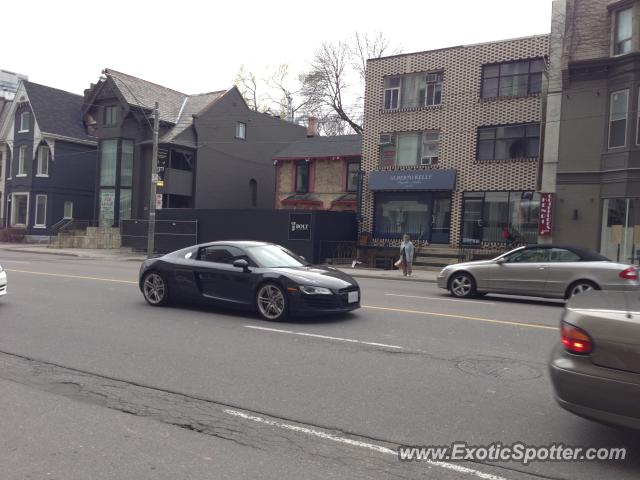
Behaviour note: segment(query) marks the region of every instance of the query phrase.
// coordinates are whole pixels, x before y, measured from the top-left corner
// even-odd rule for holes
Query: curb
[[[6,248],[2,248],[1,251],[5,251],[17,253],[26,253],[48,255],[53,255],[73,257],[80,258],[95,258],[93,257],[85,257],[81,255],[75,253],[65,252],[56,252],[58,251],[51,252],[31,250],[26,249]]]
[[[437,280],[433,279],[425,279],[413,278],[397,277],[377,275],[370,275],[356,274],[348,272],[343,270],[344,273],[346,273],[352,277],[357,278],[377,279],[382,280],[387,280],[409,282],[432,283],[437,283]]]

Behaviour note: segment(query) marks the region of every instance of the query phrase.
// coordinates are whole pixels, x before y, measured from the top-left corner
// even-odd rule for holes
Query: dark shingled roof
[[[331,157],[334,156],[360,156],[362,151],[362,137],[357,133],[352,135],[328,136],[321,136],[309,137],[292,142],[274,157],[280,159]]]
[[[96,141],[96,138],[88,135],[82,119],[83,96],[28,81],[23,81],[24,86],[34,115],[39,127],[42,132],[69,137],[74,139]]]

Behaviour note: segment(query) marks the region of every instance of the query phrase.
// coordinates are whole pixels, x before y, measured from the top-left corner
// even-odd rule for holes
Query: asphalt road
[[[557,323],[562,311],[562,303],[488,296],[480,300],[453,300],[433,284],[361,279],[363,308],[350,315],[273,324],[253,316],[215,309],[157,308],[147,306],[136,286],[138,264],[131,262],[81,259],[49,255],[1,252],[0,261],[9,274],[9,295],[0,300],[0,406],[2,410],[0,462],[4,478],[81,478],[191,479],[210,478],[410,478],[515,480],[539,478],[634,479],[640,475],[639,436],[589,422],[565,412],[554,403],[546,367],[547,357],[558,338]],[[526,466],[515,463],[400,463],[394,453],[398,445],[446,445],[456,440],[475,445],[522,442],[532,445],[612,446],[629,448],[627,461],[579,463],[539,462]]]

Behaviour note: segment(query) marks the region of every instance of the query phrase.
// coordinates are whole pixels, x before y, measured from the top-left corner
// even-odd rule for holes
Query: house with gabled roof
[[[96,171],[96,153],[97,140],[85,127],[82,117],[83,96],[28,81],[21,81],[14,98],[3,110],[0,126],[0,154],[4,161],[5,190],[2,202],[6,213],[3,226],[25,229],[28,239],[46,238],[54,233],[55,227],[76,219],[88,222],[94,217],[94,190]]]
[[[96,183],[96,224],[105,227],[117,227],[121,220],[147,218],[151,178],[153,129],[151,118],[155,103],[159,103],[159,147],[158,164],[162,181],[157,190],[157,205],[163,208],[273,208],[275,175],[272,157],[276,152],[292,141],[306,136],[304,128],[272,116],[251,110],[235,87],[226,90],[190,95],[111,69],[105,69],[98,83],[85,90],[84,123],[98,138],[98,173]]]

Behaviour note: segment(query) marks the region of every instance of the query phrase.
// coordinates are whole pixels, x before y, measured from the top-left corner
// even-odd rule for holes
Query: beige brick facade
[[[539,122],[541,118],[541,95],[513,98],[480,99],[482,65],[487,64],[544,57],[548,54],[549,39],[546,35],[430,51],[369,60],[367,71],[365,101],[365,129],[363,139],[362,169],[364,174],[363,184],[361,232],[373,232],[374,195],[368,188],[368,179],[371,172],[390,168],[381,168],[379,138],[381,134],[431,130],[440,130],[440,156],[437,166],[394,167],[403,170],[455,169],[457,173],[456,188],[452,193],[450,245],[458,246],[460,238],[463,191],[522,190],[535,190],[538,171],[538,158],[497,161],[476,161],[476,140],[478,127],[485,126]],[[384,77],[422,72],[443,72],[442,104],[437,106],[391,111],[383,110]],[[374,239],[374,243],[382,243],[381,239]]]

